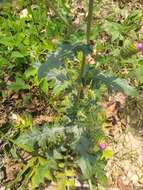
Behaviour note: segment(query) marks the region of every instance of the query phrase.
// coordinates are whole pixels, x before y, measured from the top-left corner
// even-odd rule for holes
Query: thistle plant
[[[85,34],[86,38],[82,41],[77,41],[73,43],[66,33],[66,41],[63,36],[63,41],[57,45],[53,52],[52,49],[47,55],[47,60],[43,63],[39,63],[37,72],[31,75],[35,80],[37,84],[41,84],[43,90],[47,97],[48,106],[52,111],[54,113],[53,120],[48,122],[41,126],[33,126],[23,128],[23,130],[19,129],[12,141],[14,148],[25,151],[29,155],[29,159],[23,163],[21,172],[17,176],[13,182],[8,186],[13,187],[17,184],[17,189],[27,188],[29,181],[31,184],[31,188],[34,189],[38,188],[47,181],[48,184],[55,182],[60,190],[73,189],[77,183],[74,181],[78,180],[89,185],[90,190],[98,188],[99,184],[106,188],[107,181],[106,174],[104,169],[108,160],[112,155],[106,144],[106,138],[104,134],[104,129],[106,118],[101,106],[102,96],[103,92],[110,92],[121,91],[127,95],[137,97],[137,92],[135,88],[129,85],[125,79],[118,78],[102,71],[96,64],[86,64],[86,59],[87,55],[92,54],[92,49],[90,45],[91,32],[93,24],[93,18],[94,0],[88,0],[88,10],[86,22],[86,29]],[[57,18],[59,18],[64,25],[66,31],[69,31],[71,27],[67,20],[58,9],[56,5],[57,1],[52,1],[46,0],[46,7],[53,10]],[[32,15],[32,20],[34,25],[37,25],[31,6],[33,1],[29,1],[28,7]],[[133,48],[142,52],[142,45],[137,43],[136,47],[131,46],[128,51]],[[125,51],[120,51],[120,57],[126,57],[127,48],[125,47]],[[40,36],[39,28],[36,26],[37,36]],[[42,43],[41,38],[38,40]]]

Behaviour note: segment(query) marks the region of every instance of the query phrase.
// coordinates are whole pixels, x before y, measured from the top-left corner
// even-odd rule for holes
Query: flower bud
[[[140,50],[138,51],[143,51],[143,44],[141,43],[137,43],[136,45],[136,49]]]
[[[106,148],[106,144],[105,143],[101,143],[98,145],[101,150],[105,150]]]

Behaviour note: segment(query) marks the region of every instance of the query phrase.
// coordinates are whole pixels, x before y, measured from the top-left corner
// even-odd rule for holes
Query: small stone
[[[18,119],[17,114],[14,114],[14,112],[11,116],[12,121],[13,120],[17,120]]]
[[[131,179],[131,181],[134,183],[132,184],[137,184],[139,179],[137,175],[133,175]]]
[[[6,189],[3,185],[1,188],[0,186],[0,190],[5,190]]]

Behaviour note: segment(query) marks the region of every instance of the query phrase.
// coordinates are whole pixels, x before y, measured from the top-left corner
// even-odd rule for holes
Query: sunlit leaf
[[[38,140],[41,133],[40,132],[37,128],[33,128],[32,130],[32,134],[30,131],[26,133],[26,132],[19,136],[15,141],[16,144],[23,149],[29,152],[35,151],[34,150],[34,146],[35,144]]]
[[[21,52],[17,51],[13,51],[11,55],[11,58],[23,58],[24,56]]]
[[[26,73],[24,73],[26,78],[28,78],[36,75],[37,73],[37,69],[33,67],[29,67],[25,72]]]
[[[16,91],[27,89],[28,87],[22,78],[17,77],[15,82],[9,85],[8,88],[12,90],[18,92]]]
[[[113,155],[112,151],[107,149],[106,148],[103,152],[102,157],[100,158],[105,159],[106,159],[106,160],[112,157]]]
[[[49,88],[49,86],[47,81],[44,77],[43,79],[41,79],[39,86],[42,92],[44,92],[46,94],[48,92]]]
[[[41,165],[36,167],[34,170],[34,174],[32,178],[32,188],[36,188],[37,187],[41,184],[44,183],[44,179],[46,178],[51,181],[52,180],[52,176],[50,172],[50,168],[48,164],[48,161],[45,165]]]

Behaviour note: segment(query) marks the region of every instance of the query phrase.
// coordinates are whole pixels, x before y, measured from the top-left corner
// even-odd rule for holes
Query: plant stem
[[[86,36],[87,44],[91,43],[90,42],[90,38],[91,26],[93,14],[93,8],[94,0],[89,0],[88,14],[87,19],[87,27]]]
[[[90,178],[88,181],[90,190],[93,190],[92,184]]]
[[[86,61],[86,55],[83,53],[82,57],[83,55],[82,60],[82,62],[80,72],[80,80],[82,84],[83,80],[84,69]]]
[[[90,42],[90,38],[91,26],[93,14],[93,8],[94,0],[89,0],[88,14],[87,19],[87,23],[86,36],[87,46]],[[84,67],[86,62],[86,57],[84,53],[83,54],[83,58],[81,67],[80,78],[82,81],[84,71]]]
[[[94,0],[89,0],[88,9],[87,23],[86,34],[86,41],[87,45],[90,44],[90,38],[91,26],[93,14],[93,8]],[[86,62],[86,56],[83,52],[82,65],[81,63],[80,76],[79,76],[82,86],[83,84],[83,79],[84,69]],[[82,88],[81,86],[80,95],[82,92]]]

